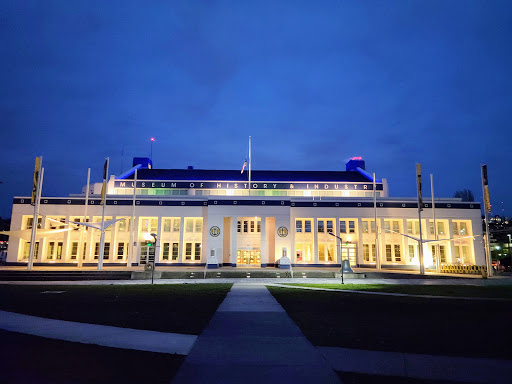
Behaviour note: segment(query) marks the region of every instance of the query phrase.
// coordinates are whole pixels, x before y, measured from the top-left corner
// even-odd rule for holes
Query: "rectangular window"
[[[178,243],[173,243],[172,246],[172,260],[174,261],[178,260],[178,256],[179,248]]]
[[[389,233],[391,229],[390,222],[389,220],[385,220],[384,223],[384,227],[385,233]]]
[[[163,243],[163,248],[162,259],[165,260],[169,260],[169,254],[170,244],[166,242],[167,243]]]
[[[247,233],[248,231],[248,221],[244,221],[244,222],[243,226],[244,225],[243,229],[244,233]]]
[[[467,231],[466,224],[465,222],[460,222],[460,235],[462,236],[467,235]]]
[[[185,221],[185,232],[189,233],[193,232],[193,227],[194,229],[193,223],[193,219],[189,219],[188,217]]]
[[[200,219],[195,219],[195,232],[198,233],[202,232],[202,218],[198,218]]]
[[[319,251],[319,261],[325,261],[325,253],[324,244],[319,244],[318,253]]]
[[[355,221],[349,221],[349,232],[351,233],[355,233]]]
[[[413,232],[413,222],[408,220],[407,223],[407,230],[408,234],[412,234]]]
[[[185,243],[185,259],[188,260],[192,260],[192,243]]]
[[[29,258],[30,248],[30,242],[26,242],[24,248],[23,258],[27,259]],[[34,252],[34,260],[36,260],[38,256],[39,245],[39,241],[35,243]]]
[[[179,218],[175,218],[174,220],[173,218],[173,232],[179,232],[180,230],[180,220]]]
[[[125,218],[119,221],[119,231],[122,232],[127,232],[129,229],[129,218]]]
[[[376,248],[375,244],[373,244],[371,245],[372,253],[372,257],[371,261],[374,262],[376,261]]]
[[[339,228],[340,233],[346,233],[346,223],[343,219],[343,221],[340,221],[340,230]]]
[[[455,262],[457,263],[461,263],[460,254],[459,246],[455,246],[454,248],[455,252]]]
[[[420,228],[419,221],[415,222],[417,221],[414,222],[415,228],[415,234],[419,234],[420,230]]]
[[[98,260],[99,254],[100,243],[98,242],[95,243],[94,258]]]
[[[297,233],[301,233],[302,231],[302,226],[303,222],[300,220],[296,220],[296,231]]]
[[[124,242],[120,242],[119,244],[118,242],[117,258],[118,260],[122,260],[124,258],[124,254],[125,244]]]
[[[78,242],[72,242],[71,251],[71,259],[77,259],[78,249]]]
[[[257,221],[257,232],[260,233],[261,233],[261,221]]]
[[[376,225],[375,221],[371,221],[370,223],[371,233],[375,233],[376,231]]]
[[[409,261],[413,261],[412,260],[415,256],[415,249],[414,245],[410,245],[408,246],[409,250]]]
[[[50,242],[48,243],[48,247],[47,258],[49,259],[53,259],[54,252],[55,248],[55,244],[54,242]]]
[[[386,254],[386,261],[391,262],[392,262],[392,249],[390,244],[386,244],[385,248]]]
[[[431,248],[433,263],[436,263],[437,262],[436,245],[432,245]]]
[[[305,223],[305,228],[304,232],[307,233],[311,233],[311,220],[305,220],[304,225]]]
[[[241,221],[237,221],[237,232],[240,233],[241,231]]]
[[[369,245],[367,244],[363,244],[363,259],[368,262],[370,257],[369,249]]]
[[[363,221],[362,224],[362,232],[365,233],[369,233],[369,225],[368,221]]]
[[[86,258],[87,247],[87,243],[85,242],[84,241],[83,254],[83,260],[87,259]]]
[[[434,223],[431,219],[429,222],[430,233],[431,235],[435,235],[434,230]]]
[[[442,263],[446,263],[446,250],[445,246],[441,245],[440,248],[440,262]]]
[[[443,222],[439,222],[437,223],[438,229],[438,235],[444,235],[445,233],[444,224]]]
[[[453,235],[459,235],[457,222],[452,222],[452,231]]]
[[[318,231],[318,233],[324,233],[324,222],[323,220],[319,220],[317,223]]]
[[[466,263],[470,263],[469,251],[469,247],[467,246],[462,246],[462,262],[468,264]]]
[[[104,254],[103,258],[104,260],[108,260],[109,259],[110,249],[110,242],[105,242],[104,245]]]
[[[163,222],[163,232],[171,232],[171,219],[164,219]]]
[[[400,232],[400,228],[399,221],[393,221],[393,231],[398,232]]]
[[[327,220],[327,233],[333,233],[333,221],[331,220]]]
[[[394,244],[394,255],[396,263],[401,261],[401,248],[399,244]]]
[[[195,260],[198,261],[201,259],[201,243],[195,243],[195,250],[194,252]]]
[[[254,232],[255,228],[255,225],[253,220],[251,220],[250,223],[250,229],[251,233]]]

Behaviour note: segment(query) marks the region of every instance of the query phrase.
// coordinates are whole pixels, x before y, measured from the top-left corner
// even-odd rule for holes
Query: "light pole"
[[[512,271],[512,260],[511,245],[511,241],[512,235],[510,233],[508,234],[507,235],[509,239],[508,249],[508,253],[511,259],[511,263],[510,266]]]
[[[342,283],[343,285],[344,283],[344,278],[343,265],[342,248],[341,246],[342,238],[341,238],[333,233],[332,232],[328,232],[329,236],[330,235],[335,237],[340,240],[339,241],[340,246],[339,246],[341,271]]]
[[[155,140],[154,136],[153,138],[152,136],[150,139],[150,158],[152,162],[152,147],[153,143]]]

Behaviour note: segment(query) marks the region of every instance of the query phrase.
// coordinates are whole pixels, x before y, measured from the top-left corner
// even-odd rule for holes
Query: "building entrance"
[[[155,258],[155,244],[149,245],[146,243],[141,243],[141,251],[140,264],[143,265],[148,263],[149,262],[154,262]]]
[[[237,252],[237,265],[260,265],[261,263],[261,251],[259,250],[248,250],[238,249]]]
[[[341,252],[342,260],[349,260],[350,266],[354,266],[356,265],[357,245],[355,244],[344,244],[346,245],[342,245]]]

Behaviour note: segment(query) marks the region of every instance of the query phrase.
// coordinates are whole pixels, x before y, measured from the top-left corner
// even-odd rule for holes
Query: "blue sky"
[[[429,173],[434,173],[436,196],[451,197],[457,189],[470,188],[478,201],[481,197],[480,164],[488,163],[492,213],[512,216],[511,180],[512,122],[512,3],[508,1],[279,1],[6,1],[0,3],[0,119],[3,162],[0,177],[0,217],[10,217],[13,196],[30,194],[34,157],[42,154],[45,170],[44,195],[53,196],[79,192],[86,181],[87,168],[91,166],[93,181],[100,181],[104,158],[109,156],[114,175],[130,167],[132,156],[147,156],[150,149],[149,137],[154,136],[153,159],[156,168],[174,168],[239,169],[247,155],[247,137],[253,137],[253,169],[308,170],[344,170],[344,164],[352,155],[365,158],[368,171],[388,179],[391,196],[415,196],[415,163],[422,162],[424,195],[430,195]]]

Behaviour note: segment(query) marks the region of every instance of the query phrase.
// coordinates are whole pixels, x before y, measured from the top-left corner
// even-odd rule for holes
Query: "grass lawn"
[[[353,348],[359,349],[476,357],[488,357],[512,359],[512,348],[506,347],[512,344],[512,333],[504,330],[509,327],[512,311],[508,302],[502,302],[479,300],[453,300],[410,297],[363,295],[357,293],[303,290],[268,286],[269,290],[314,345]]]
[[[231,288],[232,284],[188,284],[160,285],[63,286],[44,286],[0,285],[0,309],[4,310],[49,318],[130,328],[191,334],[199,334],[205,327]],[[53,291],[65,291],[61,293],[48,293]]]
[[[2,364],[1,382],[5,384],[15,384],[36,383],[40,384],[81,383],[169,383],[186,357],[184,356],[121,349],[56,340],[10,332],[0,331],[0,360]]]
[[[456,285],[403,285],[381,284],[299,284],[287,284],[285,285],[321,288],[364,291],[418,295],[448,296],[465,297],[500,298],[508,298],[512,299],[512,285],[490,286]]]

